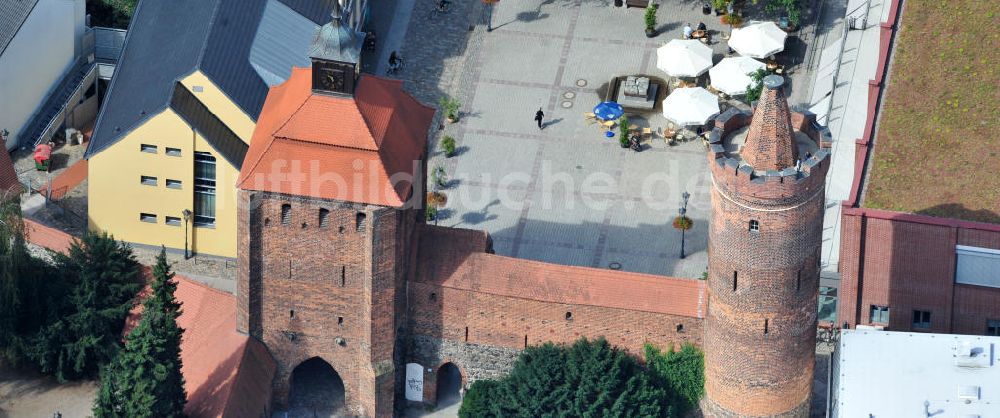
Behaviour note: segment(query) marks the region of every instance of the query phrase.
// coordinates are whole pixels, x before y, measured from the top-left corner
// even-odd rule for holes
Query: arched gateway
[[[345,416],[345,387],[342,379],[331,365],[319,357],[314,357],[299,364],[292,372],[289,383],[290,391],[288,410],[288,416],[305,417],[334,417]]]

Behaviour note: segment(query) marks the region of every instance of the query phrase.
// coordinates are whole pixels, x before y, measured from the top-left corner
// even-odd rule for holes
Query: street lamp
[[[190,255],[188,243],[188,229],[193,212],[185,208],[182,213],[185,224],[184,225],[185,242],[184,245],[184,254],[185,260],[190,259]]]
[[[682,198],[682,205],[679,210],[679,213],[682,220],[686,219],[686,210],[688,203],[690,195],[687,191],[684,191],[681,196]],[[681,228],[682,236],[680,255],[680,259],[685,259],[685,253],[684,248],[685,240],[686,226]]]

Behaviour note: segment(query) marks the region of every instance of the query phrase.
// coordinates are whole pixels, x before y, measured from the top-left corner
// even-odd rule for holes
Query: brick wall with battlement
[[[466,383],[483,378],[496,378],[507,372],[518,352],[526,346],[549,342],[570,344],[584,337],[592,339],[603,336],[612,344],[625,349],[641,358],[644,344],[649,343],[664,349],[686,343],[702,346],[702,321],[706,308],[705,282],[589,268],[564,266],[488,254],[488,238],[483,232],[420,225],[419,262],[408,285],[410,350],[406,361],[420,363],[424,368],[424,397],[426,402],[434,403],[438,368],[449,361],[459,367]]]

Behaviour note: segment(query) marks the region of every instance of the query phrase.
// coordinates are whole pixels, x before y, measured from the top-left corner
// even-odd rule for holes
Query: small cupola
[[[334,2],[330,22],[317,29],[315,36],[309,49],[309,53],[312,63],[312,88],[313,92],[347,95],[353,95],[358,74],[360,59],[364,36],[343,22],[339,2]]]

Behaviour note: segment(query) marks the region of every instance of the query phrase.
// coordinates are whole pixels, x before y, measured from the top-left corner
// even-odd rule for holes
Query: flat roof
[[[988,12],[969,0],[946,2],[915,0],[905,2],[881,110],[862,205],[866,207],[983,222],[1000,223],[1000,177],[995,174],[1000,165],[1000,112],[996,111],[1000,98],[1000,36],[995,29],[998,12]]]
[[[929,416],[967,418],[1000,418],[1000,337],[861,330],[843,330],[834,358],[831,401],[835,402],[835,418],[859,417],[906,418]]]

